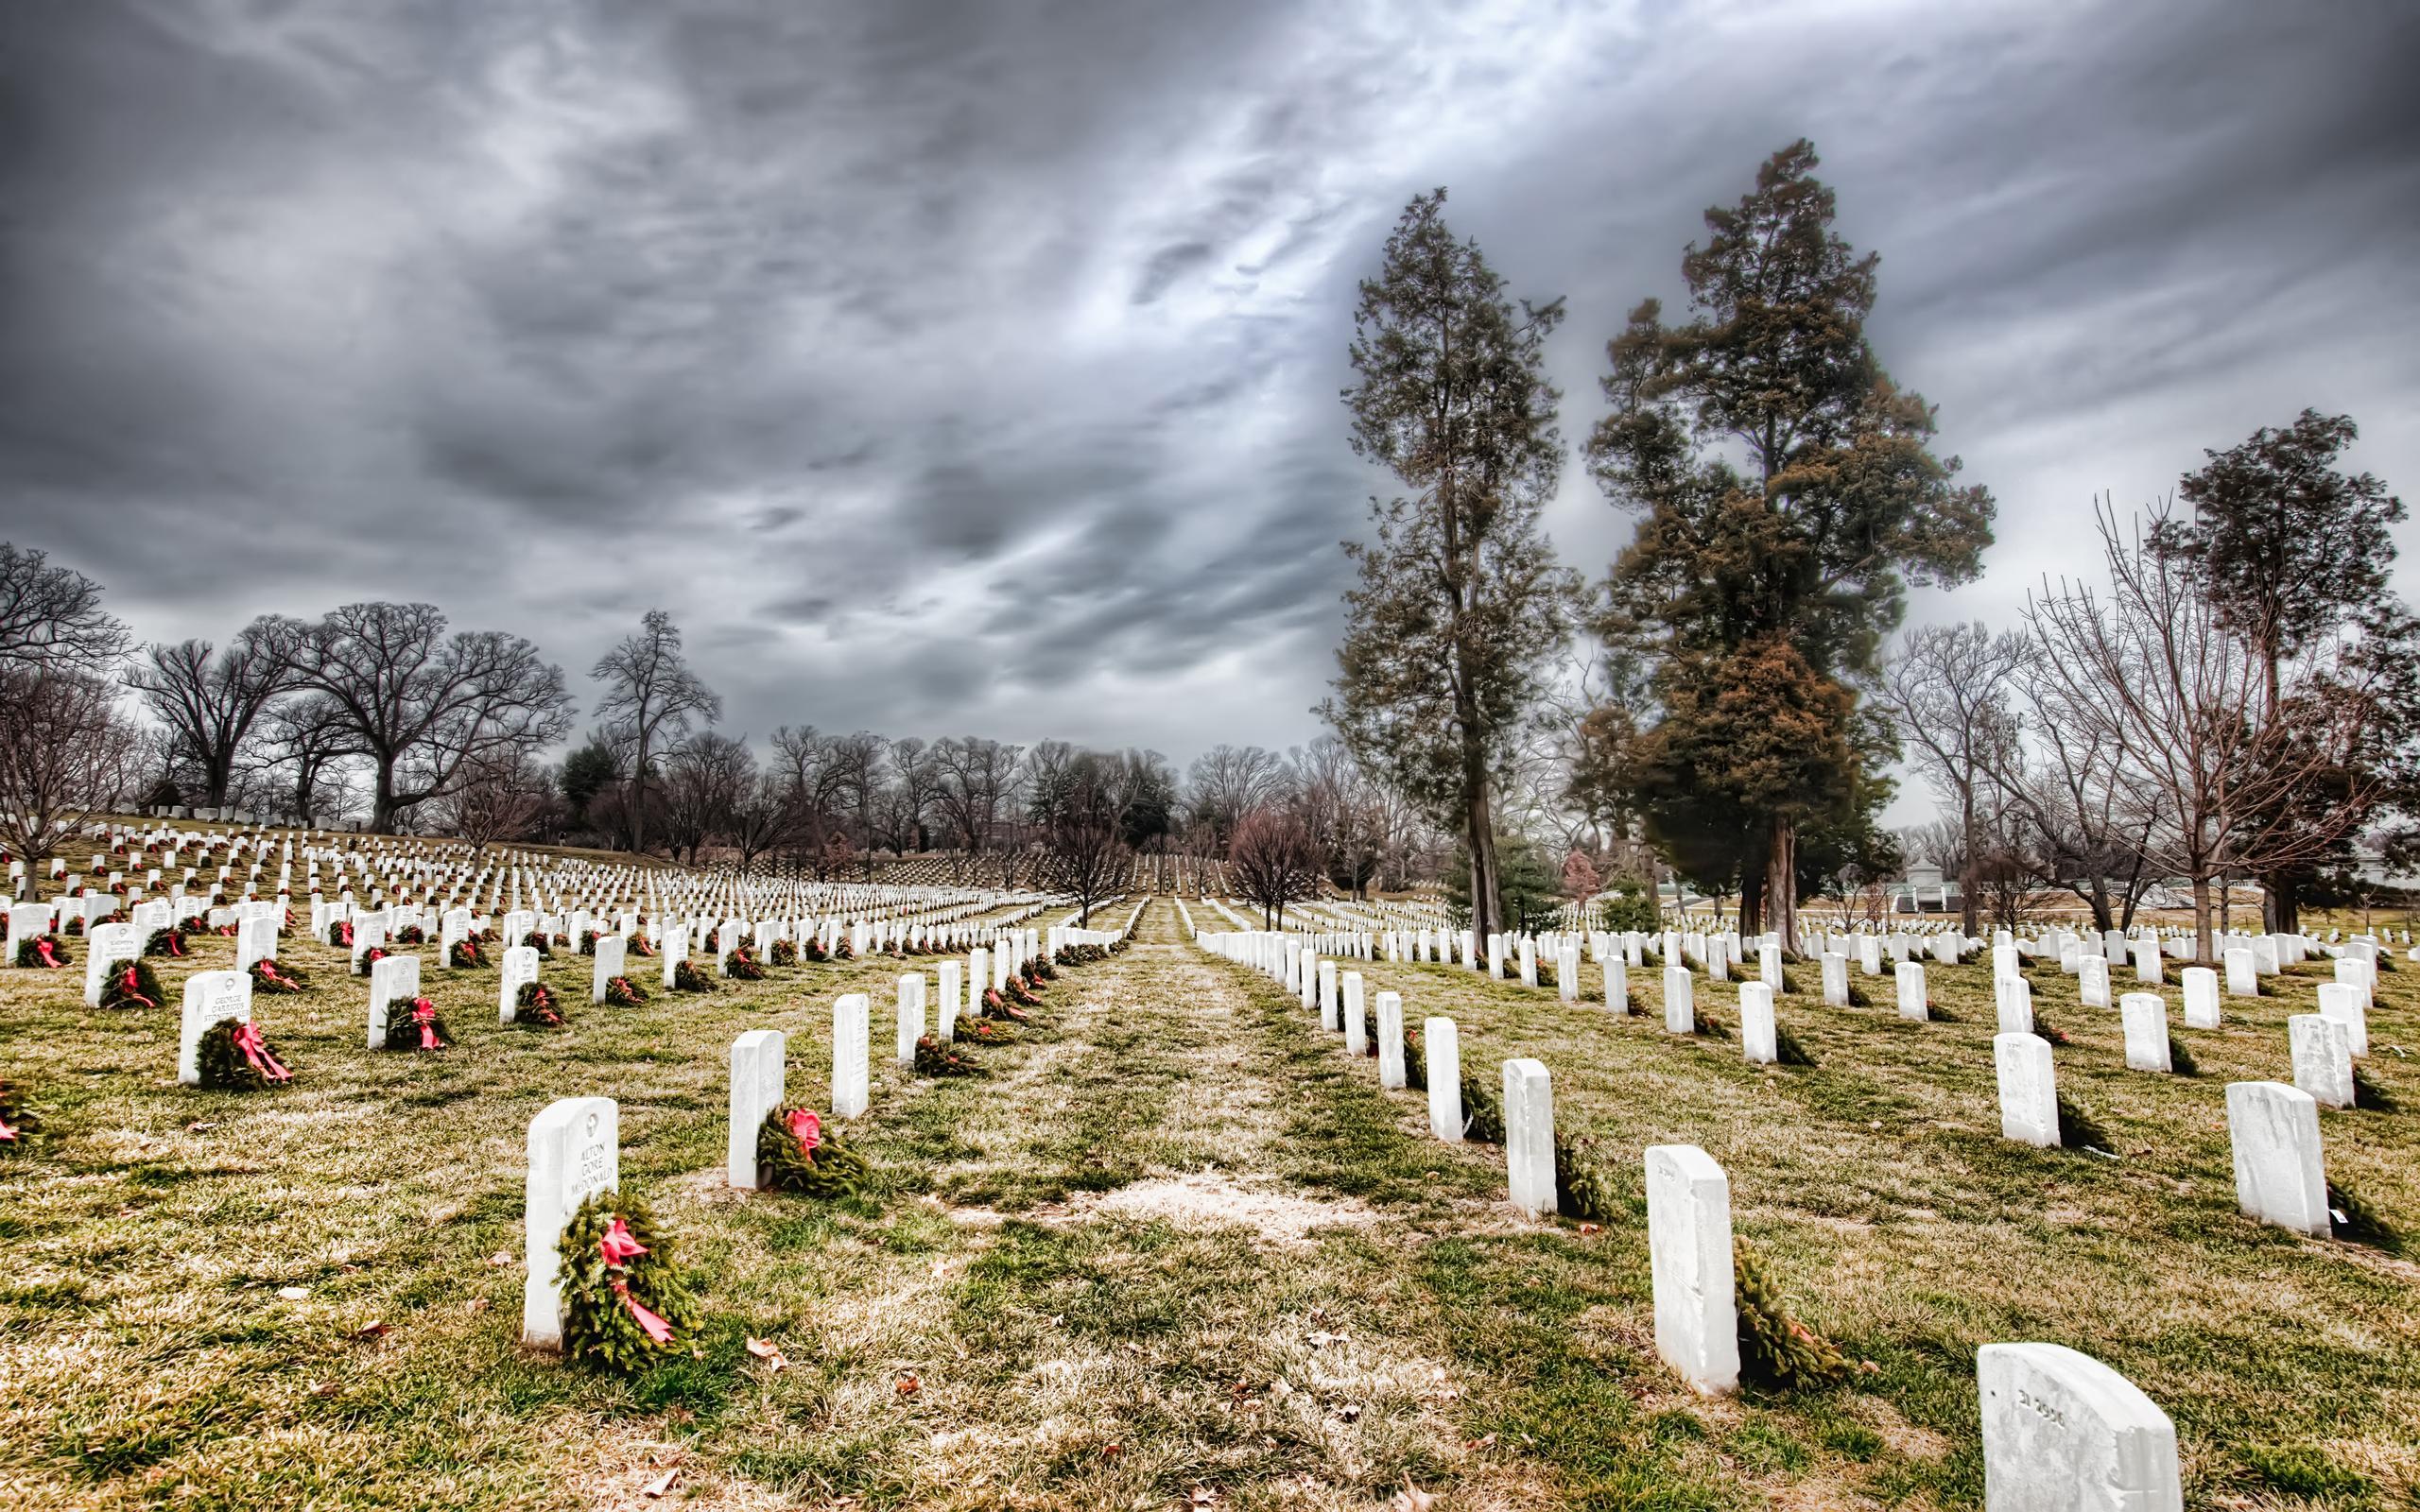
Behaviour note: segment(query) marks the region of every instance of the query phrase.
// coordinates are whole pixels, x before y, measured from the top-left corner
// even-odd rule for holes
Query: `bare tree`
[[[735,808],[756,782],[756,762],[743,741],[709,730],[698,732],[664,754],[665,817],[667,842],[676,855],[694,863],[700,847],[715,835],[727,833]]]
[[[466,760],[453,787],[433,804],[449,832],[470,843],[474,858],[492,845],[531,837],[556,797],[552,774],[526,749],[509,746],[487,748]]]
[[[1979,799],[1989,799],[1995,755],[2015,739],[2016,722],[2008,700],[2009,681],[2031,654],[2025,637],[2013,632],[1993,633],[1979,624],[1923,627],[1910,633],[1887,676],[1882,702],[1910,744],[1910,755],[1956,816],[1962,829],[1962,928],[1970,936],[1977,934],[1979,885],[1977,868],[1984,848],[1978,841]]]
[[[139,732],[116,712],[112,683],[78,670],[55,670],[21,663],[0,668],[0,843],[25,864],[25,886],[29,889],[59,845],[122,799],[135,768]]]
[[[344,711],[330,698],[308,694],[274,705],[263,722],[261,744],[268,764],[286,770],[292,813],[307,826],[340,814],[354,796],[348,761],[362,754]]]
[[[623,766],[633,790],[626,810],[628,845],[633,852],[644,851],[648,807],[644,799],[657,752],[687,734],[696,719],[714,724],[721,716],[721,699],[684,661],[682,633],[666,610],[648,610],[640,627],[599,659],[590,677],[606,687],[594,712],[613,731],[629,756]]]
[[[1093,751],[1080,751],[1055,762],[1050,771],[1037,779],[1031,790],[1031,816],[1043,829],[1055,885],[1076,898],[1080,923],[1088,927],[1092,909],[1121,893],[1132,864],[1125,834],[1128,786],[1118,757]]]
[[[1228,868],[1237,895],[1263,908],[1266,927],[1282,928],[1286,902],[1318,895],[1322,867],[1314,839],[1300,814],[1288,807],[1263,806],[1247,813],[1237,824],[1229,844]]]
[[[2188,879],[2193,892],[2198,958],[2213,962],[2212,882],[2301,866],[2327,852],[2342,836],[2298,798],[2309,783],[2367,767],[2354,758],[2372,720],[2374,689],[2336,638],[2313,642],[2279,668],[2284,696],[2272,715],[2262,659],[2225,625],[2188,562],[2147,548],[2142,528],[2130,540],[2104,501],[2096,508],[2111,586],[2107,598],[2064,580],[2031,596],[2026,613],[2062,692],[2062,712],[2082,726],[2074,733],[2115,748],[2121,758],[2113,771],[2121,807],[2145,824],[2143,852],[2152,865]],[[2368,794],[2331,811],[2347,823],[2368,807]],[[2168,515],[2163,507],[2148,522],[2154,538]]]
[[[154,715],[168,730],[200,776],[204,804],[225,807],[240,763],[250,752],[254,729],[271,703],[293,687],[296,652],[309,629],[302,622],[280,616],[262,616],[244,628],[230,645],[215,653],[210,642],[190,639],[175,645],[153,644],[146,648],[142,661],[123,674],[126,684],[141,694]]]
[[[1197,759],[1187,772],[1185,801],[1189,823],[1208,829],[1217,848],[1223,849],[1244,816],[1253,810],[1280,800],[1289,793],[1285,764],[1277,754],[1258,747],[1236,747],[1221,743]]]
[[[46,552],[0,541],[0,666],[22,669],[38,667],[53,674],[107,675],[125,654],[130,640],[124,626],[100,608],[101,587],[74,570],[48,565]]]
[[[936,803],[956,831],[971,860],[977,861],[992,841],[1015,785],[1020,747],[985,738],[967,736],[936,741],[931,752],[940,777],[936,788]]]
[[[860,730],[846,735],[832,735],[825,743],[826,776],[834,796],[846,799],[851,819],[855,823],[860,848],[871,852],[875,847],[876,796],[881,790],[887,738]]]
[[[728,836],[744,871],[752,867],[757,858],[792,844],[802,820],[793,786],[783,773],[769,770],[758,773],[752,782],[745,783],[733,801],[728,817]]]
[[[387,830],[414,806],[447,793],[468,763],[507,747],[536,750],[569,730],[571,703],[559,667],[544,662],[528,641],[494,630],[445,634],[446,617],[430,604],[357,603],[339,608],[311,628],[298,654],[298,683],[332,703],[355,749],[371,763],[373,775],[372,829]]]

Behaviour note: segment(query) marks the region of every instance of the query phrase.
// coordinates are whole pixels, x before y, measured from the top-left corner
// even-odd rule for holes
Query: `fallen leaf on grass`
[[[491,1298],[481,1297],[471,1298],[466,1305],[467,1311],[475,1314],[486,1311],[491,1305]]]
[[[219,1126],[217,1123],[213,1121],[198,1121],[185,1125],[185,1131],[191,1133],[204,1132]]]
[[[302,1300],[309,1295],[307,1288],[297,1286],[287,1286],[278,1289],[276,1295],[281,1298],[290,1300]]]
[[[1395,1493],[1390,1503],[1394,1512],[1431,1512],[1436,1500],[1433,1494],[1423,1491],[1412,1483],[1407,1473],[1404,1478],[1404,1489]]]
[[[373,1340],[386,1336],[390,1329],[381,1320],[373,1320],[354,1330],[352,1336],[358,1340]]]
[[[492,1266],[500,1267],[507,1266],[512,1263],[512,1257],[509,1252],[499,1251],[488,1257],[488,1263]]]
[[[647,1484],[643,1488],[643,1494],[649,1499],[658,1499],[667,1494],[678,1482],[682,1471],[676,1468],[666,1471],[655,1480]]]
[[[750,1354],[769,1363],[769,1373],[777,1373],[788,1366],[788,1362],[778,1347],[770,1343],[752,1336],[746,1339],[746,1349]]]
[[[917,1374],[910,1372],[902,1375],[895,1384],[895,1391],[898,1396],[904,1398],[913,1397],[921,1391],[921,1383]]]

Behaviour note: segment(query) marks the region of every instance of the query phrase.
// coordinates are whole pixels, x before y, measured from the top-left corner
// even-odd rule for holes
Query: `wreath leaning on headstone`
[[[616,975],[608,980],[603,1000],[608,1006],[637,1006],[648,1001],[645,990],[626,975]]]
[[[798,954],[796,946],[788,939],[776,939],[770,946],[768,958],[769,965],[776,968],[789,968],[798,965]]]
[[[1844,1378],[1853,1367],[1833,1342],[1792,1316],[1760,1255],[1742,1238],[1734,1237],[1734,1248],[1737,1330],[1742,1374],[1755,1383],[1782,1390],[1828,1385]]]
[[[107,1008],[145,1009],[160,1007],[165,1000],[164,990],[147,960],[138,956],[112,965],[100,999],[100,1006]]]
[[[197,1042],[199,1084],[206,1089],[243,1091],[258,1091],[291,1080],[292,1071],[281,1062],[255,1023],[228,1018],[215,1024]]]
[[[689,959],[685,957],[675,963],[673,984],[674,990],[696,993],[706,993],[717,990],[715,983],[696,969]]]
[[[308,976],[297,968],[280,966],[273,958],[264,957],[248,969],[255,993],[272,993],[286,994],[302,992],[308,986]]]
[[[24,1147],[42,1128],[41,1118],[28,1107],[22,1089],[5,1080],[0,1080],[0,1151]]]
[[[757,1142],[758,1186],[826,1199],[858,1194],[871,1172],[864,1158],[821,1129],[821,1117],[805,1108],[769,1113],[759,1127]]]
[[[621,1374],[631,1374],[682,1349],[682,1334],[695,1331],[698,1319],[697,1302],[670,1258],[668,1244],[644,1203],[631,1196],[607,1192],[591,1196],[570,1216],[559,1239],[563,1349],[568,1358]]]
[[[145,955],[181,958],[189,954],[186,932],[180,924],[152,931],[142,952]]]
[[[974,1060],[939,1041],[934,1036],[926,1035],[917,1040],[913,1048],[912,1064],[916,1074],[936,1077],[972,1077],[985,1074],[984,1069]]]
[[[735,979],[751,981],[764,979],[766,968],[759,962],[746,946],[737,946],[725,959],[724,967],[726,974]]]
[[[489,965],[475,937],[467,936],[454,942],[449,956],[449,966],[454,969],[481,969]]]
[[[26,937],[19,942],[15,956],[15,965],[20,968],[61,969],[70,964],[72,959],[61,936],[54,932]]]
[[[402,1013],[390,1012],[386,1026],[384,1048],[390,1051],[434,1051],[448,1048],[452,1041],[432,1000],[425,996],[416,996]]]
[[[566,1022],[559,999],[544,983],[533,981],[521,984],[516,992],[513,1023],[526,1027],[562,1027]]]

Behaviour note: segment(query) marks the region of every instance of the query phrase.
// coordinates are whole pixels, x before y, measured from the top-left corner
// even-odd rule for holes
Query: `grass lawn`
[[[0,971],[0,1074],[28,1088],[49,1132],[0,1164],[0,1476],[19,1507],[1374,1506],[1415,1486],[1447,1507],[1979,1506],[1973,1349],[2001,1338],[2071,1343],[2129,1376],[2177,1420],[2191,1506],[2392,1507],[2420,1492],[2420,1267],[2391,1254],[2259,1228],[2235,1215],[2222,1104],[2226,1079],[2288,1076],[2284,1016],[2311,1006],[2315,975],[2188,1032],[2198,1079],[2126,1072],[2114,1012],[2083,1009],[2055,968],[2034,972],[2036,1008],[2073,1038],[2057,1055],[2061,1083],[2115,1135],[2120,1158],[2020,1149],[1996,1138],[1988,967],[1932,968],[1933,996],[1959,1022],[1898,1023],[1879,977],[1872,1009],[1780,1001],[1815,1068],[1750,1069],[1737,1048],[1443,967],[1363,964],[1370,983],[1460,1022],[1468,1066],[1534,1054],[1553,1070],[1559,1123],[1594,1142],[1627,1211],[1602,1226],[1521,1220],[1504,1202],[1500,1151],[1428,1142],[1419,1093],[1386,1091],[1278,988],[1179,940],[1174,908],[1154,902],[1126,954],[1064,972],[1018,1043],[977,1050],[984,1078],[916,1082],[888,1065],[892,976],[933,960],[814,965],[625,1010],[585,1006],[586,959],[561,953],[544,974],[571,1002],[572,1026],[551,1033],[495,1024],[495,971],[424,976],[462,1043],[441,1057],[373,1054],[360,1045],[367,989],[328,948],[288,938],[281,957],[314,973],[310,993],[254,1004],[298,1083],[247,1097],[174,1087],[175,1014],[83,1010],[80,972]],[[624,1185],[648,1196],[698,1280],[707,1314],[700,1353],[624,1383],[518,1346],[523,1146],[528,1118],[558,1095],[620,1099]],[[1654,1360],[1637,1151],[1665,1141],[1702,1143],[1731,1174],[1737,1227],[1771,1256],[1805,1316],[1876,1369],[1822,1395],[1697,1400]],[[850,1205],[730,1192],[721,1184],[728,1045],[746,1027],[789,1030],[791,1101],[827,1101],[831,1001],[850,989],[874,994],[875,1102],[847,1134],[877,1165],[879,1190]],[[2420,1222],[2420,1075],[2392,1047],[2419,1045],[2420,969],[2383,977],[2366,1072],[2408,1111],[2324,1113],[2330,1174],[2407,1228]],[[173,1002],[187,971],[231,963],[233,940],[210,939],[196,962],[157,963]],[[1699,1003],[1736,1032],[1734,989],[1699,980]]]

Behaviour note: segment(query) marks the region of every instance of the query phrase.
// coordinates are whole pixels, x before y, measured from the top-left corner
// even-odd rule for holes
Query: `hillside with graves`
[[[2419,1208],[2419,959],[2407,928],[2228,936],[2219,970],[2195,966],[2191,931],[1814,927],[1805,954],[1675,908],[1654,929],[1608,927],[1646,900],[1610,893],[1531,931],[1478,935],[1433,895],[1298,898],[1278,919],[1244,898],[1131,892],[1080,919],[1061,893],[817,882],[390,836],[108,820],[9,911],[0,1195],[10,1262],[0,1294],[0,1404],[9,1477],[31,1504],[105,1506],[1550,1505],[2025,1506],[2372,1505],[2411,1491],[2420,1325],[2397,1226]]]

